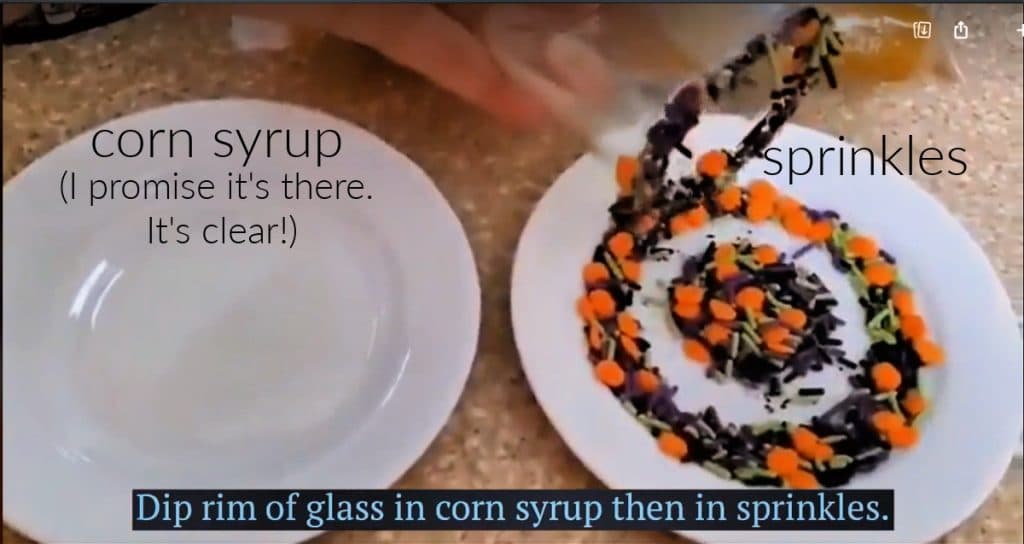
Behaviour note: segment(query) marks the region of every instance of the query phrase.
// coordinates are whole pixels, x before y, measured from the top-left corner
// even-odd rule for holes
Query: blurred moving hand
[[[510,124],[521,127],[531,127],[543,123],[549,116],[549,107],[541,99],[509,78],[477,31],[487,13],[488,5],[460,5],[444,6],[424,4],[385,5],[355,4],[337,5],[319,4],[315,5],[238,5],[228,8],[233,13],[320,31],[350,40],[374,49],[394,62],[418,72],[442,87]],[[596,6],[586,5],[552,5],[530,11],[545,24],[572,25],[592,12]]]
[[[230,8],[234,13],[319,30],[369,46],[395,62],[416,71],[469,102],[516,126],[536,126],[551,116],[590,131],[593,120],[618,113],[628,117],[639,110],[657,109],[664,93],[682,81],[703,75],[740,50],[756,33],[772,33],[783,18],[798,7],[784,4],[622,5],[569,4],[547,5],[378,5],[359,4],[353,5],[241,5]],[[913,40],[912,21],[929,19],[926,9],[913,5],[827,5],[823,9],[833,14],[849,45],[837,64],[843,91],[870,88],[883,81],[913,81],[921,75],[950,75],[942,45],[930,45],[928,40]],[[623,112],[623,103],[633,100],[632,108]],[[753,95],[759,104],[763,93]]]

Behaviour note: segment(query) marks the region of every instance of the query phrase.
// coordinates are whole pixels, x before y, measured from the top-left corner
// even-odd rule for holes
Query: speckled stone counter
[[[122,22],[62,41],[3,50],[3,178],[5,182],[31,161],[75,134],[114,117],[176,101],[218,97],[255,97],[299,103],[348,119],[374,132],[419,163],[436,181],[467,229],[483,285],[482,335],[472,375],[456,411],[427,452],[397,484],[404,487],[505,488],[575,488],[601,485],[580,464],[552,428],[529,392],[513,342],[509,311],[509,273],[518,236],[532,208],[554,178],[586,149],[580,140],[556,129],[524,135],[508,132],[415,75],[390,65],[373,53],[337,40],[320,40],[280,53],[237,53],[229,42],[226,19],[190,19],[178,8],[164,5]],[[1021,6],[974,8],[964,19],[972,25],[973,41],[955,44],[968,83],[960,87],[936,86],[911,90],[894,90],[851,107],[824,103],[801,112],[799,122],[865,142],[877,141],[881,125],[889,133],[907,134],[942,149],[966,147],[970,167],[966,176],[926,178],[921,182],[959,217],[987,252],[1014,299],[1021,297],[1024,170],[1022,163],[1022,49],[1007,36],[1003,22]],[[653,533],[526,533],[508,532],[404,533],[327,533],[316,542],[338,544],[349,542],[679,542],[673,535]],[[944,542],[1022,543],[1022,473],[1012,469],[994,494],[970,520],[945,538]],[[4,542],[26,542],[5,526]]]

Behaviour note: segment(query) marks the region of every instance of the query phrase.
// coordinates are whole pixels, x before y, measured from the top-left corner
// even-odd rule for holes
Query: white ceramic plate
[[[841,178],[810,174],[787,186],[785,179],[774,179],[777,187],[814,207],[838,210],[853,227],[874,235],[899,261],[902,272],[916,291],[930,328],[946,351],[948,363],[939,370],[925,372],[933,404],[917,448],[907,453],[898,453],[872,473],[854,478],[849,488],[895,489],[895,531],[854,533],[732,532],[687,532],[687,536],[706,542],[927,542],[953,528],[977,508],[998,482],[1009,464],[1022,427],[1022,343],[1008,297],[979,246],[938,202],[906,177],[870,175],[864,153],[858,155],[858,175]],[[614,165],[587,155],[563,173],[537,206],[520,239],[513,273],[512,308],[515,337],[530,384],[549,419],[582,462],[606,484],[617,489],[715,489],[740,487],[694,466],[674,463],[658,451],[653,440],[593,377],[574,304],[581,292],[580,272],[608,223],[607,208],[615,199]],[[676,398],[682,409],[695,410],[713,403],[725,420],[743,423],[767,419],[760,396],[731,383],[718,385],[705,378],[697,365],[684,361],[680,339],[659,309],[634,306],[653,346],[653,360],[680,390]],[[859,357],[867,343],[854,297],[844,278],[832,270],[827,257],[812,252],[802,263],[820,274],[838,299],[849,324],[840,332],[853,359]],[[748,121],[733,116],[707,116],[687,142],[695,152],[735,145],[750,126]],[[786,154],[792,145],[812,149],[845,146],[833,137],[805,128],[787,125],[775,143]],[[704,249],[707,233],[728,237],[747,234],[748,224],[723,220],[673,242],[675,247],[691,252]],[[790,255],[799,244],[775,227],[753,228],[751,238],[771,242]],[[679,256],[666,265],[647,265],[643,290],[659,295],[652,282],[674,276]],[[842,397],[848,390],[839,373],[825,370],[804,383],[825,385],[831,394]],[[775,167],[764,161],[753,161],[740,174],[744,183]],[[821,408],[800,407],[770,416],[800,419]],[[837,153],[830,153],[824,172],[838,172]],[[642,131],[618,136],[642,143]],[[616,149],[630,148],[619,142],[609,142]]]
[[[412,162],[369,133],[328,115],[286,105],[246,99],[177,104],[122,118],[101,127],[112,131],[187,128],[193,135],[193,159],[182,158],[187,147],[178,139],[177,158],[97,159],[91,151],[92,130],[47,154],[16,177],[4,191],[3,288],[3,498],[5,522],[45,542],[298,541],[316,533],[132,533],[131,488],[387,488],[420,456],[448,418],[466,381],[477,344],[480,306],[479,285],[471,250],[461,225],[429,178]],[[320,201],[269,199],[190,201],[169,202],[119,201],[62,203],[58,185],[64,170],[75,171],[80,192],[90,178],[171,176],[214,179],[220,192],[229,173],[243,170],[240,150],[226,160],[213,156],[227,149],[211,140],[219,128],[253,133],[260,129],[337,130],[342,137],[342,152],[317,168],[314,159],[290,158],[283,147],[257,151],[245,171],[273,181],[286,173],[317,179],[362,179],[371,198]],[[294,247],[276,240],[272,245],[148,245],[147,218],[154,214],[197,227],[225,216],[246,224],[280,222],[282,216],[293,215],[298,231]]]

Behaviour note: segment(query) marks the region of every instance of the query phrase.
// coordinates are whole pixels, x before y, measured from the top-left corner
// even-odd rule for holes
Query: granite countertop
[[[227,19],[191,20],[179,7],[161,6],[119,23],[56,42],[3,49],[3,178],[5,182],[31,161],[76,134],[114,117],[176,101],[221,97],[253,97],[292,102],[327,111],[369,129],[412,158],[434,178],[467,229],[483,286],[482,332],[477,358],[466,390],[453,416],[427,452],[401,479],[399,486],[426,488],[573,488],[599,486],[557,435],[534,400],[522,372],[512,338],[508,284],[515,243],[531,209],[554,178],[586,149],[578,138],[556,129],[524,135],[508,132],[415,75],[391,65],[372,52],[334,39],[310,39],[285,52],[238,53],[228,40]],[[1021,297],[1024,170],[1022,163],[1022,49],[1006,36],[1004,20],[1021,10],[1017,5],[965,8],[975,41],[956,44],[967,81],[966,85],[894,89],[853,106],[822,103],[802,111],[798,121],[858,141],[878,141],[880,124],[896,135],[909,133],[942,149],[966,147],[970,169],[961,177],[926,177],[921,183],[959,217],[987,252],[1014,298]],[[315,541],[336,544],[349,542],[680,542],[672,535],[655,533],[513,532],[403,533],[327,533]],[[1022,542],[1022,474],[1012,469],[983,507],[942,542]],[[5,526],[3,542],[22,543],[26,540]]]

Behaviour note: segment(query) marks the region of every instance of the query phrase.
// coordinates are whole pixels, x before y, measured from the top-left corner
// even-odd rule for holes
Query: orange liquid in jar
[[[914,35],[914,22],[932,20],[929,13],[924,7],[908,4],[839,4],[821,6],[821,10],[831,15],[836,23],[836,28],[844,42],[840,56],[833,61],[839,77],[847,77],[857,81],[901,81],[911,77],[926,63],[928,39],[916,39]]]

